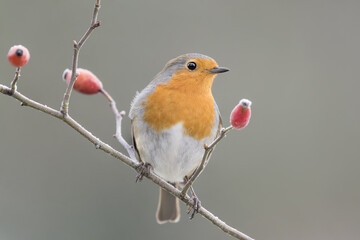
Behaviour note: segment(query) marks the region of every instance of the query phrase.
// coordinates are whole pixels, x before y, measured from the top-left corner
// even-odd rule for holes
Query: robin
[[[137,156],[142,163],[150,165],[154,173],[175,186],[181,183],[193,173],[200,164],[205,151],[204,144],[210,144],[217,136],[222,126],[220,113],[212,94],[211,89],[214,78],[217,74],[229,71],[229,68],[219,67],[215,60],[207,56],[196,53],[189,53],[170,60],[148,85],[139,93],[135,97],[132,103],[129,115],[132,121],[133,141]],[[159,201],[156,215],[156,219],[159,224],[170,222],[178,222],[180,218],[179,200],[168,192],[160,188]]]

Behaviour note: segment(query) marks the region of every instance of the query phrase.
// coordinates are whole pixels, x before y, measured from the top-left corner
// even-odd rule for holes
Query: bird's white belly
[[[141,141],[140,143],[137,138],[138,148],[142,161],[149,163],[152,165],[154,173],[166,180],[170,182],[182,182],[185,176],[189,175],[201,162],[204,152],[204,144],[209,144],[209,138],[205,138],[199,141],[189,136],[183,134],[184,130],[183,129],[182,122],[172,127],[159,133],[144,124],[137,131],[142,134]]]

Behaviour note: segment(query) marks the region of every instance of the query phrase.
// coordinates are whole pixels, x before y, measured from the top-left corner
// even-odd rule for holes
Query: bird
[[[214,78],[217,74],[229,71],[228,67],[220,67],[213,58],[199,53],[187,53],[179,56],[169,61],[165,66],[143,90],[134,97],[129,113],[133,138],[133,144],[137,158],[142,163],[147,164],[156,175],[177,187],[192,175],[201,162],[205,151],[204,146],[211,143],[218,135],[222,127],[222,122],[219,109],[212,94],[212,86]],[[159,224],[170,222],[178,222],[180,218],[180,212],[179,199],[160,187],[158,207],[156,213],[156,219]]]

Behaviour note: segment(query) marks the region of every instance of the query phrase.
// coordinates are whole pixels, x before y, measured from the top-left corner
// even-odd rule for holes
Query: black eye
[[[197,66],[195,62],[189,62],[187,65],[188,69],[191,70],[195,70]]]

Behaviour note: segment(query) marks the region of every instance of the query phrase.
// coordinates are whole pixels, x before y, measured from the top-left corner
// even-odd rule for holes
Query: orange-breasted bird
[[[154,173],[174,185],[184,182],[184,178],[190,176],[200,164],[205,150],[203,144],[210,144],[217,136],[222,126],[220,113],[212,94],[211,88],[214,78],[217,74],[229,71],[226,67],[219,67],[215,60],[207,56],[196,53],[188,53],[169,61],[161,72],[157,74],[147,87],[136,95],[132,103],[129,115],[132,120],[132,129],[134,146],[139,160],[150,165]],[[160,188],[159,202],[156,217],[158,223],[173,222],[178,222],[180,218],[179,200],[168,192]]]

